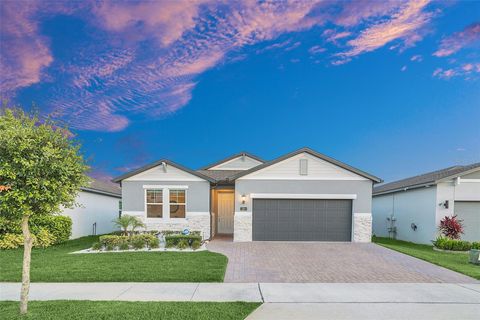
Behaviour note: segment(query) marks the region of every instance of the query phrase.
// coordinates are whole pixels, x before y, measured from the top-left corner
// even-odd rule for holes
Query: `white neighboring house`
[[[121,190],[119,186],[107,183],[92,178],[89,187],[82,188],[77,198],[77,202],[81,205],[72,209],[65,209],[62,213],[62,215],[71,217],[72,221],[72,239],[90,235],[110,233],[119,229],[111,221],[119,217],[121,196]]]
[[[390,228],[394,227],[397,239],[419,243],[429,244],[438,236],[438,227],[442,218],[456,214],[463,222],[465,231],[461,238],[470,241],[480,241],[480,163],[463,166],[455,166],[409,178],[381,185],[374,188],[372,212],[373,216],[373,234],[384,237],[393,236]]]

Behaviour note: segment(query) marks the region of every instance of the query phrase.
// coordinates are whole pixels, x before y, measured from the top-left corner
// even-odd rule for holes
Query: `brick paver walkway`
[[[398,252],[374,244],[307,242],[251,242],[235,243],[230,240],[221,239],[211,241],[207,246],[210,251],[218,252],[226,255],[229,260],[224,282],[331,282],[354,283],[368,282],[397,283],[431,282],[462,283],[478,283],[477,280]]]

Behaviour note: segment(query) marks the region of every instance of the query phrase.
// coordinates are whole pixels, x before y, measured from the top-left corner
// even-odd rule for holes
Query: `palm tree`
[[[138,218],[130,215],[122,215],[122,216],[114,220],[113,221],[114,224],[119,227],[123,231],[123,235],[128,235],[128,230],[130,226],[130,228],[132,233],[136,228],[145,226]]]

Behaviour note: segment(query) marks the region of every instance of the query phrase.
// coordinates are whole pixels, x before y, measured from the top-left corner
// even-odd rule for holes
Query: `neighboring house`
[[[463,166],[456,166],[381,185],[374,188],[373,209],[373,233],[378,236],[394,236],[398,239],[419,243],[431,244],[438,234],[438,227],[441,219],[446,216],[458,215],[458,218],[463,220],[465,232],[461,239],[472,241],[480,241],[480,163]]]
[[[121,192],[120,187],[91,178],[92,181],[88,187],[81,188],[76,200],[79,205],[71,209],[64,209],[61,214],[72,218],[72,234],[71,238],[76,238],[89,235],[103,234],[118,230],[112,221],[119,217],[121,196]]]
[[[160,160],[114,179],[122,185],[123,213],[138,216],[146,223],[148,229],[163,230],[200,230],[205,240],[219,234],[233,236],[234,241],[277,240],[294,241],[344,241],[369,242],[371,237],[371,200],[373,184],[382,181],[376,177],[307,148],[303,148],[268,162],[245,152],[232,156],[196,171],[184,167],[168,160]]]

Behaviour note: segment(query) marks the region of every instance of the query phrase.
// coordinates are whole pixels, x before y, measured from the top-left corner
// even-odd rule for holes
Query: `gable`
[[[247,170],[259,165],[263,163],[246,155],[242,155],[226,161],[216,165],[210,168],[207,169],[209,170]]]
[[[461,179],[480,179],[480,167],[477,171],[461,176]]]
[[[164,166],[160,164],[158,165],[124,179],[126,181],[206,181],[201,178],[171,165],[167,164],[166,168],[162,167]]]
[[[285,180],[370,180],[366,178],[327,161],[305,152],[301,153],[264,168],[241,177],[238,179]]]

